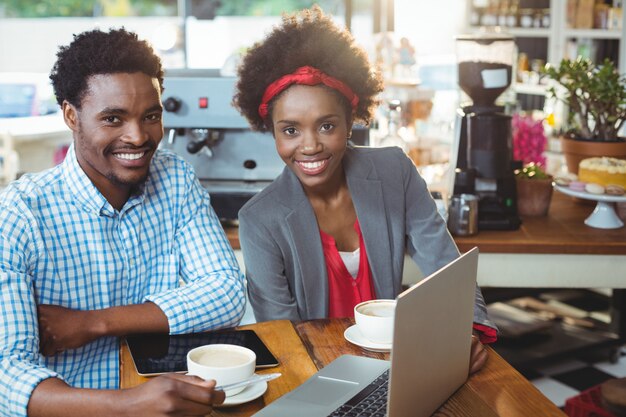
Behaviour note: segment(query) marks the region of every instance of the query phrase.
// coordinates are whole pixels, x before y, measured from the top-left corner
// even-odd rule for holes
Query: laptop
[[[352,415],[363,415],[397,417],[424,417],[432,415],[468,378],[478,257],[478,248],[474,248],[398,295],[395,312],[393,344],[390,361],[344,354],[319,371],[297,388],[281,397],[253,415],[257,417],[311,417]],[[372,405],[377,405],[379,409],[372,411]]]

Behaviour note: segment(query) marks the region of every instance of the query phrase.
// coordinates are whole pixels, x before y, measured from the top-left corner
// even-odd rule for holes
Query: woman
[[[353,121],[368,123],[377,103],[375,98],[383,89],[381,77],[372,71],[366,53],[356,45],[348,31],[340,29],[318,7],[290,16],[284,16],[282,24],[246,54],[240,67],[234,103],[254,129],[272,131],[277,149],[287,167],[276,180],[248,202],[239,212],[240,238],[247,273],[249,297],[258,321],[279,319],[300,320],[328,317],[350,317],[356,303],[375,298],[395,298],[400,292],[405,251],[409,254],[425,274],[430,274],[457,257],[459,253],[423,181],[411,161],[397,148],[356,148],[348,145]],[[475,329],[486,343],[495,340],[495,326],[489,321],[481,292],[476,288]],[[478,339],[473,342],[473,372],[481,367],[487,357]]]

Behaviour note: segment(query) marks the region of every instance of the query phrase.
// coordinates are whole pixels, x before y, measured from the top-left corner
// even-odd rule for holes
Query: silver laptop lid
[[[429,416],[455,392],[468,378],[478,256],[478,248],[474,248],[436,272],[413,286],[398,296],[395,314],[393,347],[391,355],[391,367],[388,408],[388,417],[412,417]]]
[[[399,295],[396,307],[388,406],[388,417],[429,417],[468,377],[478,252],[475,248]],[[254,417],[290,417],[297,416],[316,417],[328,415],[351,398],[389,367],[389,362],[360,356],[343,355],[318,372],[296,389],[286,394],[255,414]]]

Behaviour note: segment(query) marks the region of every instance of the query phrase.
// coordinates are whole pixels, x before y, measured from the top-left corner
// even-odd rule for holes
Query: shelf
[[[592,29],[567,29],[563,31],[566,38],[585,38],[603,40],[619,40],[621,37],[621,30]]]
[[[515,93],[522,94],[536,95],[545,96],[548,87],[543,84],[532,84],[516,83],[514,86]]]
[[[549,28],[528,28],[510,27],[506,27],[508,28],[503,28],[503,32],[508,33],[516,37],[521,38],[549,38],[551,31]]]
[[[532,28],[510,27],[502,27],[498,26],[496,33],[508,34],[516,37],[539,38],[548,38],[550,35],[550,28]],[[470,30],[475,33],[479,32],[485,27],[481,26],[471,26]]]

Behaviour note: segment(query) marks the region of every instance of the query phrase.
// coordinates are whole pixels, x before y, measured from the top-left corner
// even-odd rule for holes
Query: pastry
[[[595,194],[599,195],[604,194],[605,190],[605,189],[602,185],[593,183],[587,183],[585,186],[585,191],[591,194]]]
[[[584,159],[580,162],[578,175],[581,182],[594,183],[604,186],[611,184],[618,185],[622,187],[626,187],[626,160],[607,157],[596,157]]]
[[[560,176],[554,179],[555,184],[559,185],[560,186],[567,187],[572,181],[572,180],[566,177]]]
[[[578,181],[573,181],[569,183],[569,188],[574,191],[578,191],[580,192],[585,191],[585,183]]]
[[[623,196],[625,193],[625,189],[622,187],[618,185],[612,184],[610,184],[605,187],[605,192],[607,195],[618,196]]]

